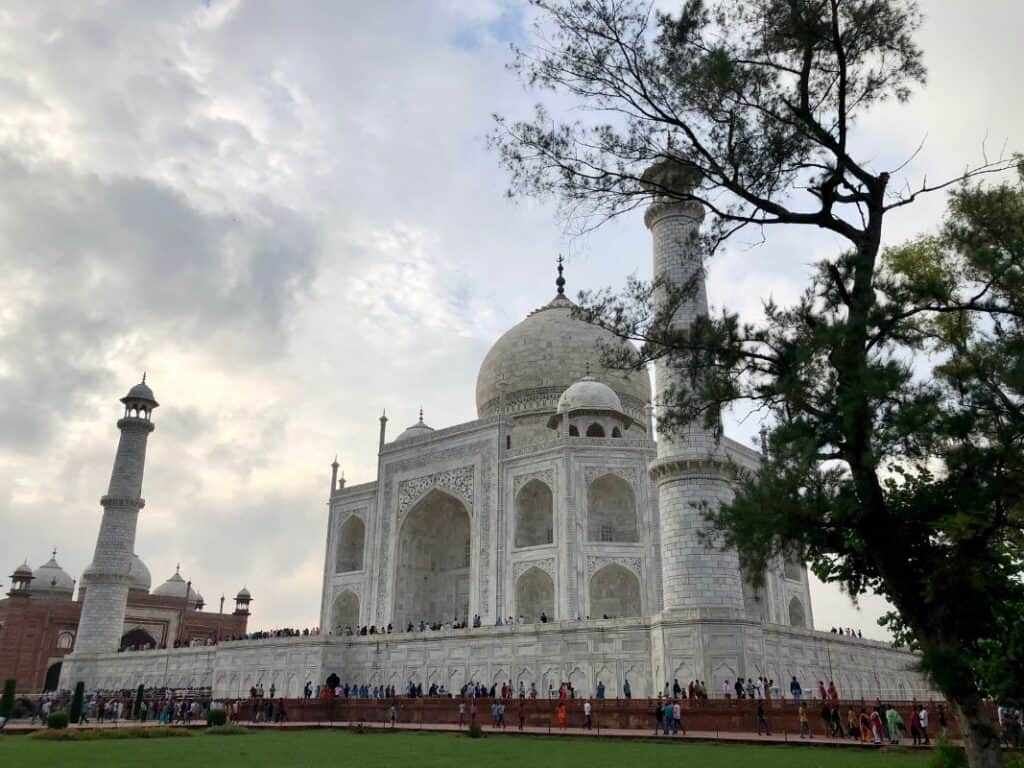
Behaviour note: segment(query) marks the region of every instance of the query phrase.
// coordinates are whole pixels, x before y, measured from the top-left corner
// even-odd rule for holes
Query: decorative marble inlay
[[[513,583],[517,582],[522,574],[531,568],[537,568],[548,574],[554,582],[555,576],[555,562],[554,558],[517,561],[513,565]]]
[[[418,501],[431,490],[436,488],[449,492],[467,505],[468,509],[472,515],[474,480],[474,466],[471,465],[427,475],[400,482],[398,496],[398,514],[399,520],[403,519],[406,513],[414,503]]]
[[[586,570],[588,581],[594,573],[611,564],[616,564],[621,566],[632,572],[639,579],[641,576],[641,558],[637,557],[613,556],[595,556],[591,555],[587,557]]]
[[[545,483],[554,494],[554,472],[551,468],[522,474],[515,477],[513,483],[513,498],[515,498],[524,485],[535,479]]]

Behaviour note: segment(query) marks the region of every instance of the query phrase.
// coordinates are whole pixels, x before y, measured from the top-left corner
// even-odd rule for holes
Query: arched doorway
[[[339,531],[336,555],[336,572],[340,573],[362,570],[365,538],[365,525],[359,517],[353,515],[344,523]]]
[[[53,691],[58,689],[61,670],[62,668],[62,662],[56,662],[47,669],[43,687],[43,692]]]
[[[553,496],[550,488],[544,482],[534,479],[526,483],[515,496],[515,544],[517,548],[551,544],[553,540]]]
[[[539,623],[542,611],[550,621],[554,617],[554,585],[551,576],[539,568],[531,567],[520,576],[516,583],[516,606],[517,614],[523,617],[527,623]]]
[[[402,630],[410,623],[440,623],[467,619],[469,611],[470,573],[470,517],[465,505],[453,496],[435,489],[422,498],[407,514],[399,535],[393,623]]]
[[[121,651],[132,647],[140,649],[148,647],[156,648],[157,644],[156,640],[146,631],[140,628],[136,628],[129,631],[122,636],[120,646]]]
[[[604,617],[617,618],[639,616],[641,612],[640,585],[636,575],[621,565],[609,564],[594,574],[590,582],[590,616],[595,619]]]
[[[593,481],[587,489],[588,524],[587,535],[588,541],[603,542],[638,542],[638,530],[635,497],[631,484],[614,474],[606,474]]]
[[[332,611],[332,630],[335,635],[343,634],[346,628],[350,628],[355,632],[359,626],[359,599],[351,590],[345,590],[336,597]]]

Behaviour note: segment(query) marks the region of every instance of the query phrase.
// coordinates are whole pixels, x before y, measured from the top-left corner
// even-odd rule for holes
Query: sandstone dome
[[[559,294],[548,304],[536,310],[498,339],[484,358],[477,377],[476,396],[478,416],[482,418],[497,414],[500,378],[504,378],[507,404],[512,415],[554,412],[563,393],[590,373],[587,367],[621,399],[621,411],[644,424],[644,408],[651,400],[650,380],[646,371],[609,369],[602,366],[602,351],[606,348],[625,347],[628,343],[608,330],[573,317],[574,302]]]
[[[56,594],[70,597],[74,590],[75,581],[57,562],[54,555],[51,559],[37,569],[34,574],[34,579],[31,585],[31,591],[36,594]]]
[[[180,569],[176,569],[175,573],[169,579],[159,586],[153,591],[153,595],[161,597],[165,597],[181,599],[185,599],[187,593],[189,605],[195,606],[203,604],[203,598],[195,589],[190,587],[186,581],[180,576]]]
[[[621,400],[611,387],[599,381],[595,377],[588,375],[570,386],[560,397],[557,407],[557,412],[561,414],[572,411],[587,410],[622,412]]]
[[[129,575],[131,579],[130,589],[148,592],[152,583],[150,571],[137,554],[133,554]]]

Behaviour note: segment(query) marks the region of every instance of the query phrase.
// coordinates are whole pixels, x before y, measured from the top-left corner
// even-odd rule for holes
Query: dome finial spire
[[[563,257],[560,253],[557,259],[557,268],[558,276],[556,280],[557,292],[558,296],[563,296],[564,292],[565,280],[563,276],[563,267],[564,261]]]
[[[145,371],[144,371],[142,379],[142,383],[145,385],[147,372]]]
[[[423,424],[423,407],[421,406],[419,410],[419,424]]]

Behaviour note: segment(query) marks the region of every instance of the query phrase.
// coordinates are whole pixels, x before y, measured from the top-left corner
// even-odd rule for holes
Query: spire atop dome
[[[558,275],[556,282],[557,292],[558,296],[564,296],[564,287],[566,282],[563,276],[563,269],[564,259],[560,253],[557,259],[557,269]]]
[[[418,423],[422,425],[423,423],[424,425],[423,416],[423,407],[421,406],[419,410],[419,419]]]

